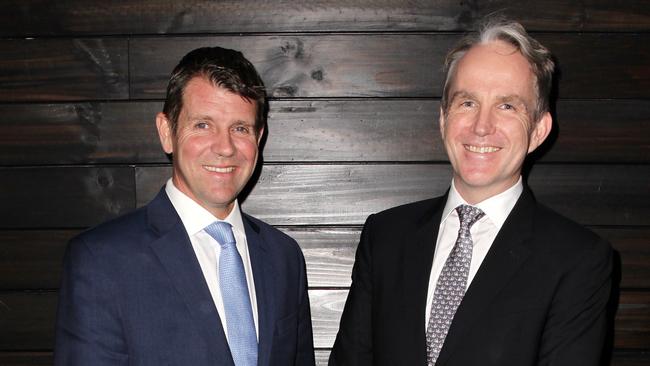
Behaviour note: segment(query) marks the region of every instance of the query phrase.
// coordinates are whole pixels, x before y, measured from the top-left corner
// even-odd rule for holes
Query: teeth
[[[501,149],[497,147],[487,146],[482,146],[464,145],[467,150],[471,152],[480,153],[490,153],[495,152],[500,150]]]
[[[233,171],[236,168],[232,167],[221,168],[217,167],[204,165],[204,168],[209,171],[213,172],[222,173],[229,173]]]

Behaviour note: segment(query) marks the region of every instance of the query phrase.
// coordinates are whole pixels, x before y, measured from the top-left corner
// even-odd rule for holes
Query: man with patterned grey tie
[[[155,118],[162,149],[173,158],[173,175],[154,199],[144,207],[87,231],[72,240],[66,252],[56,328],[55,366],[89,365],[158,365],[199,366],[314,365],[313,342],[304,258],[296,242],[276,229],[242,212],[236,199],[253,174],[258,158],[258,147],[266,126],[266,92],[261,79],[252,65],[240,52],[217,47],[189,51],[172,72],[163,109]]]
[[[370,216],[364,225],[352,274],[352,284],[341,319],[340,328],[329,361],[329,365],[418,365],[457,366],[598,365],[606,330],[606,308],[611,286],[611,247],[591,232],[536,202],[530,190],[522,181],[521,171],[526,156],[544,142],[552,127],[549,103],[554,63],[548,50],[527,34],[521,24],[503,19],[488,19],[477,34],[469,35],[448,53],[446,61],[447,74],[440,109],[440,132],[453,169],[452,185],[444,196],[398,207]]]

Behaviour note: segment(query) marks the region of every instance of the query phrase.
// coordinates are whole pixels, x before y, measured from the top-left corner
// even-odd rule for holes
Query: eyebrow
[[[477,99],[475,95],[475,94],[462,90],[460,90],[453,93],[450,100],[455,100],[456,98],[460,98]]]
[[[514,94],[510,95],[497,96],[497,100],[500,102],[515,102],[521,105],[523,105],[526,110],[530,109],[528,105],[524,99],[521,96]],[[465,98],[474,100],[478,99],[475,94],[464,90],[460,90],[453,93],[451,99],[452,101],[458,98]]]

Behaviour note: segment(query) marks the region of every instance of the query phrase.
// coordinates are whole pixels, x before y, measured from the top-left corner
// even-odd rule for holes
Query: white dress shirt
[[[467,290],[503,224],[516,203],[523,190],[522,178],[520,177],[517,183],[505,191],[489,198],[473,206],[480,208],[486,214],[470,228],[473,244],[472,258],[467,281]],[[457,191],[452,180],[448,198],[442,214],[429,282],[425,318],[425,330],[428,324],[436,285],[445,263],[457,239],[460,226],[459,216],[455,209],[458,205],[467,204]]]
[[[237,249],[243,261],[257,337],[259,338],[257,305],[253,275],[241,212],[236,200],[232,210],[224,220],[219,220],[208,211],[175,187],[170,178],[166,185],[165,190],[171,202],[179,216],[187,233],[201,268],[213,300],[219,314],[224,331],[227,338],[227,320],[219,283],[218,268],[221,245],[203,229],[216,221],[225,221],[231,224],[236,243]]]

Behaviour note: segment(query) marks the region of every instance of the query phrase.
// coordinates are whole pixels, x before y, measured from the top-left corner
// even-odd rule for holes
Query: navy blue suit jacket
[[[149,365],[216,366],[233,364],[223,327],[188,236],[166,193],[162,190],[149,205],[83,233],[71,241],[66,251],[56,330],[55,366]],[[244,214],[243,218],[252,266],[257,299],[259,330],[258,365],[314,365],[312,332],[304,258],[296,242],[285,234],[256,219]]]

